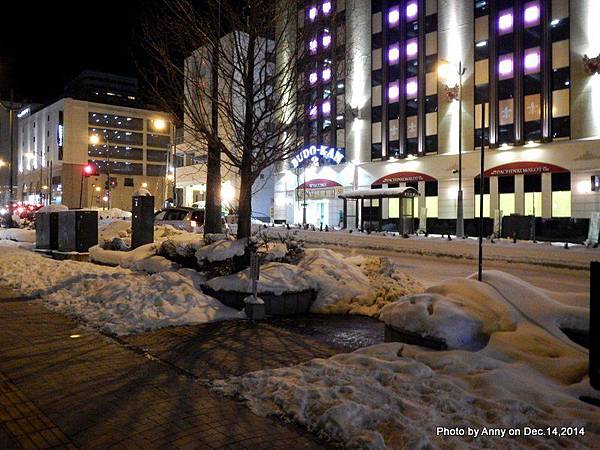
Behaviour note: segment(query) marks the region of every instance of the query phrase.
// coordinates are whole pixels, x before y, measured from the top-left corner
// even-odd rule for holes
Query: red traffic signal
[[[95,166],[91,164],[88,164],[84,166],[83,171],[84,176],[88,177],[93,175],[97,175],[97,172]]]

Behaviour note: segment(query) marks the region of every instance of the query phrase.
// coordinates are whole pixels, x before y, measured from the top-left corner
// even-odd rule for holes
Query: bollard
[[[593,388],[600,390],[600,262],[591,262],[590,273],[590,316],[589,339],[590,346],[589,351],[589,369],[590,383]]]

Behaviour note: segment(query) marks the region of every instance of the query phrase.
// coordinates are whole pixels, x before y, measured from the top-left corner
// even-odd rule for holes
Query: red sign
[[[342,185],[334,181],[325,179],[312,179],[314,180],[307,181],[303,184],[299,185],[297,189],[305,189],[303,188],[310,189],[328,188],[337,187],[341,187]]]
[[[514,162],[512,163],[505,164],[489,169],[483,173],[485,177],[496,176],[503,176],[524,175],[548,173],[570,172],[566,169],[555,165],[542,162]]]
[[[396,173],[388,174],[372,183],[374,185],[391,184],[411,182],[428,181],[436,181],[436,179],[428,175],[422,173],[414,172],[398,172]]]

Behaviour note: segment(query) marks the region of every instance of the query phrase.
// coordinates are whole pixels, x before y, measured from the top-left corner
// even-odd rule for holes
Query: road
[[[352,248],[329,245],[307,245],[307,247],[327,247],[345,255],[363,255],[384,256],[388,257],[408,273],[420,281],[427,287],[450,278],[469,276],[477,271],[477,261],[455,258],[426,256],[405,254],[392,251],[373,250],[358,248]],[[579,270],[561,269],[536,265],[518,264],[499,261],[485,261],[483,270],[500,270],[512,274],[537,286],[542,288],[559,292],[567,292],[588,293],[590,280],[589,271]]]

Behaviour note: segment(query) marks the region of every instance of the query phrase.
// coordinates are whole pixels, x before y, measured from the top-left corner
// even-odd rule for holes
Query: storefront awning
[[[353,191],[344,193],[338,196],[342,199],[365,199],[388,198],[411,198],[418,197],[420,194],[414,187],[400,187],[399,188],[381,189],[366,189]]]

